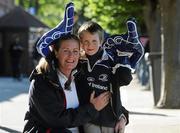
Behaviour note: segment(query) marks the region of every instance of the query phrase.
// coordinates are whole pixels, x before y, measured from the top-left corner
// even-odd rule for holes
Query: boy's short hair
[[[97,33],[98,33],[100,41],[103,41],[104,39],[104,31],[102,27],[97,23],[93,21],[88,21],[84,23],[80,26],[80,27],[78,31],[78,35],[80,39],[82,34],[85,30],[86,31],[92,34]]]

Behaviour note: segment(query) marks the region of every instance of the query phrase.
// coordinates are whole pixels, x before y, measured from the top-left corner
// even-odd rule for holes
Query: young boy
[[[81,41],[81,46],[85,53],[85,57],[80,62],[81,73],[79,77],[79,88],[84,92],[84,96],[82,100],[85,104],[89,98],[91,91],[95,90],[96,95],[98,95],[105,91],[112,91],[112,98],[110,103],[101,111],[100,111],[98,119],[96,119],[85,125],[84,126],[85,133],[112,133],[120,131],[123,133],[125,128],[125,125],[128,124],[128,111],[122,106],[120,98],[120,91],[119,87],[124,85],[128,85],[132,79],[131,71],[128,67],[120,66],[115,68],[114,60],[113,59],[101,45],[103,41],[104,32],[100,25],[94,22],[90,21],[85,23],[79,28],[78,33],[79,37]]]

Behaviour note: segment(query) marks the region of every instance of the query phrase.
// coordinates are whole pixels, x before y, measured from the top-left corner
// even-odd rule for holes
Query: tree
[[[161,51],[161,37],[160,39],[161,32],[160,30],[161,26],[161,22],[160,9],[158,0],[146,0],[144,11],[145,22],[147,26],[147,33],[149,37],[150,41],[150,52],[151,52],[149,57],[151,64],[152,68],[152,72],[150,69],[150,87],[153,93],[154,101],[154,105],[157,105],[157,103],[160,97],[161,75],[161,57],[160,59]],[[158,55],[159,53],[159,57]],[[152,79],[151,77],[152,75]]]
[[[143,3],[139,0],[108,0],[110,1],[104,0],[86,0],[88,1],[80,0],[74,0],[75,6],[78,5],[77,7],[84,7],[79,9],[82,13],[84,17],[85,16],[97,22],[108,32],[112,34],[116,34],[121,33],[126,31],[126,23],[125,25],[126,20],[130,17],[134,17],[137,19],[138,23],[139,26],[143,26],[143,16],[139,15],[143,10]],[[79,4],[77,3],[80,2],[84,4]]]
[[[65,3],[69,2],[67,1],[69,0],[16,0],[16,4],[21,6],[22,7],[26,10],[28,11],[32,8],[35,9],[35,16],[37,17],[43,22],[50,27],[53,27],[57,25],[64,16],[63,17],[64,13]]]
[[[126,27],[125,23],[128,18],[134,16],[137,20],[138,24],[140,27],[144,26],[144,23],[143,16],[138,14],[142,13],[143,9],[143,2],[140,1],[142,0],[108,0],[110,1],[104,0],[85,0],[87,1],[81,0],[73,0],[73,1],[75,5],[75,11],[81,16],[85,18],[89,18],[93,20],[98,22],[107,32],[114,34],[121,33],[126,31]],[[62,20],[64,12],[64,8],[66,3],[70,1],[68,0],[16,0],[16,4],[18,4],[24,8],[24,9],[29,10],[30,8],[34,8],[36,12],[36,17],[37,17],[46,24],[50,27],[52,27],[56,26],[59,21]],[[144,29],[145,28],[140,28],[140,29]]]
[[[163,1],[165,0],[159,0],[160,4],[161,12],[161,29],[162,29],[161,33],[161,37],[162,43],[161,42],[162,48],[162,55],[163,53],[162,60],[162,67],[161,96],[158,105],[158,107],[165,108],[180,108],[180,96],[179,98],[180,90],[180,40],[180,33],[179,35],[180,29],[179,25],[180,21],[180,10],[178,6],[180,4],[180,0],[169,0]]]

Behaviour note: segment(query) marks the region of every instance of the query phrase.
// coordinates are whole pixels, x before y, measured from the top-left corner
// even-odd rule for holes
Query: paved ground
[[[127,125],[126,129],[126,133],[180,133],[180,110],[155,109],[153,106],[153,100],[151,91],[144,90],[144,88],[138,84],[136,77],[135,76],[133,82],[128,86],[121,88],[121,94],[123,103],[130,112],[130,121],[129,125]],[[0,78],[0,133],[21,133],[23,126],[23,121],[24,115],[27,109],[28,95],[28,89],[29,83],[27,79],[24,79],[20,82],[14,80],[10,78]]]
[[[129,125],[127,125],[126,129],[126,133],[180,133],[180,109],[178,110],[174,109],[160,109],[154,108],[153,97],[152,92],[147,90],[139,84],[135,76],[134,78],[130,85],[122,88],[121,91],[122,99],[123,103],[125,106],[130,112],[130,121]]]
[[[8,78],[0,78],[0,130],[1,128],[0,133],[17,133],[22,131],[23,123],[24,125],[23,121],[24,115],[27,108],[28,94],[28,89],[29,83],[27,79],[23,79],[21,82],[13,80],[14,79]]]

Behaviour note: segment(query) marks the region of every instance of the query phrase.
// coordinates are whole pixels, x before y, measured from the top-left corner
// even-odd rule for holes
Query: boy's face
[[[84,50],[87,55],[95,55],[93,54],[97,53],[98,50],[101,44],[101,41],[100,41],[98,33],[90,34],[92,33],[88,32],[84,31],[81,35],[80,40],[81,38],[81,46],[83,50]]]

